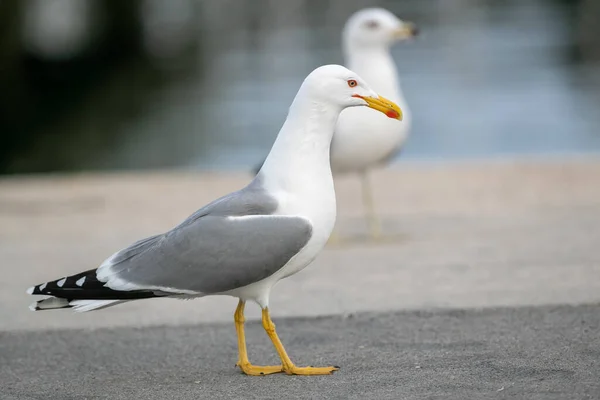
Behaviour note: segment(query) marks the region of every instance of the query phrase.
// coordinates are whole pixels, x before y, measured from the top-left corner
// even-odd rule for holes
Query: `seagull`
[[[401,89],[397,69],[389,48],[398,41],[412,38],[419,33],[414,23],[402,21],[389,11],[382,8],[366,8],[356,12],[347,20],[342,33],[343,52],[346,66],[364,78],[378,93],[395,102],[402,108],[404,117],[402,123],[398,123],[364,108],[353,108],[342,111],[337,124],[331,147],[331,162],[334,175],[356,173],[360,176],[363,202],[371,239],[378,240],[382,238],[381,222],[376,212],[369,172],[373,169],[386,164],[398,153],[408,137],[411,124],[411,116]]]
[[[279,280],[299,272],[312,262],[325,245],[334,226],[336,215],[336,202],[329,157],[334,128],[341,111],[348,107],[364,106],[382,112],[397,123],[402,119],[402,111],[396,104],[376,94],[359,75],[339,65],[326,65],[315,69],[304,80],[291,105],[286,119],[261,170],[246,187],[222,197],[201,208],[168,232],[142,239],[113,254],[97,268],[34,286],[26,290],[29,295],[51,295],[29,306],[32,311],[68,308],[81,312],[97,310],[134,300],[165,297],[178,298],[193,298],[214,295],[229,295],[239,299],[234,318],[238,342],[238,367],[247,375],[264,375],[282,372],[291,375],[321,375],[334,373],[340,367],[298,367],[292,362],[277,334],[269,313],[269,298],[271,289]],[[281,365],[259,366],[251,364],[247,353],[244,326],[244,310],[247,300],[258,304],[262,310],[262,324],[281,360]]]
[[[397,103],[403,111],[403,122],[399,123],[369,109],[356,107],[343,110],[336,125],[331,150],[330,159],[332,171],[335,176],[345,174],[355,173],[359,174],[361,181],[363,203],[371,239],[376,241],[382,238],[381,222],[376,213],[369,173],[373,169],[389,162],[398,152],[407,139],[410,128],[410,114],[401,90],[396,66],[390,52],[390,47],[398,41],[408,39],[417,35],[418,31],[413,23],[400,20],[388,10],[381,8],[368,8],[357,11],[349,17],[342,32],[343,52],[346,66],[364,78],[379,93]],[[330,242],[342,242],[334,233]],[[257,173],[259,167],[252,172]]]

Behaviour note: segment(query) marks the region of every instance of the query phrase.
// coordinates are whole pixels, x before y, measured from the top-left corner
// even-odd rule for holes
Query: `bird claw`
[[[330,375],[341,368],[337,366],[321,367],[315,367],[311,366],[305,367],[299,367],[294,366],[285,369],[285,373],[289,375]]]
[[[245,375],[258,376],[268,375],[272,374],[285,372],[282,365],[272,366],[259,366],[253,365],[249,363],[242,363],[238,362],[235,367],[239,367]]]

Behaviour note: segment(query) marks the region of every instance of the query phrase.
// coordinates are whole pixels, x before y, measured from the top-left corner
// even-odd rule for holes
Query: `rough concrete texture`
[[[0,367],[0,398],[5,400],[128,399],[484,399],[600,399],[600,342],[597,337],[600,326],[600,305],[463,311],[457,310],[358,314],[350,318],[332,317],[278,320],[278,330],[291,355],[299,365],[339,364],[342,368],[332,376],[312,377],[295,377],[280,375],[261,377],[245,377],[233,366],[236,360],[235,331],[232,324],[209,324],[192,326],[104,329],[92,331],[78,330],[0,334],[0,351],[3,357]],[[248,327],[250,357],[257,363],[275,363],[274,350],[259,324],[255,323]]]

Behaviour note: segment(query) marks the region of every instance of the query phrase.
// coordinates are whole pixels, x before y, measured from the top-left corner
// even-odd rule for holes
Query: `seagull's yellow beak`
[[[414,23],[410,22],[404,22],[402,27],[393,31],[393,37],[396,39],[404,39],[417,36],[418,34],[418,29],[416,25]]]
[[[387,99],[380,96],[378,98],[367,96],[362,96],[355,94],[354,96],[362,99],[366,102],[368,107],[374,109],[383,113],[390,118],[397,119],[401,121],[403,117],[402,111],[398,105],[391,101]]]

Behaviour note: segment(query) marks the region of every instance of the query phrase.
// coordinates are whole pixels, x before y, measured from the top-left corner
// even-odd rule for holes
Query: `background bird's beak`
[[[399,106],[395,103],[387,99],[380,96],[376,97],[355,95],[352,97],[357,97],[362,99],[366,102],[368,107],[374,109],[383,113],[390,118],[397,119],[401,121],[403,119],[403,115],[402,111]]]
[[[399,39],[404,39],[417,36],[419,31],[417,27],[414,23],[410,22],[404,22],[402,27],[395,30],[394,30],[393,34],[394,38]]]

